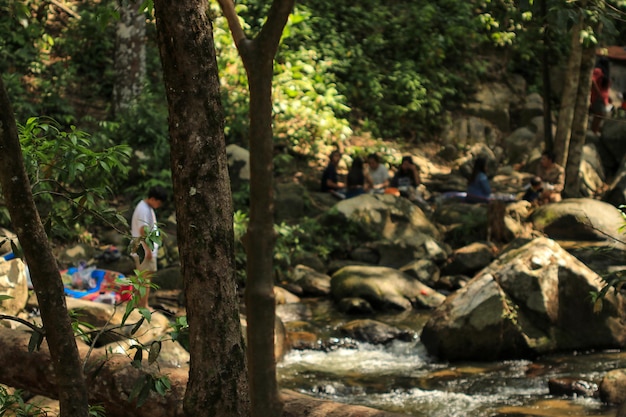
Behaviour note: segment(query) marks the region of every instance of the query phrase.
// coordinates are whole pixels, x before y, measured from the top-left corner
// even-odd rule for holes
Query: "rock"
[[[470,146],[476,143],[484,143],[494,147],[501,133],[500,128],[493,122],[480,117],[471,116],[455,116],[451,123],[443,127],[442,140],[449,156],[445,159],[452,160],[452,155],[457,155],[456,146]]]
[[[330,294],[330,283],[331,279],[329,275],[323,274],[303,265],[298,265],[294,268],[293,275],[293,279],[296,285],[301,286],[304,296],[322,296]]]
[[[390,240],[408,237],[416,233],[423,233],[435,238],[439,238],[439,231],[430,221],[422,210],[405,198],[379,194],[365,194],[354,198],[343,200],[335,205],[333,209],[325,215],[321,221],[325,224],[331,224],[335,226],[345,225],[342,228],[349,229],[348,221],[363,233],[362,240],[374,240],[381,237]]]
[[[597,384],[589,381],[573,378],[550,378],[548,381],[549,394],[556,396],[585,397],[595,397],[598,392],[598,388]]]
[[[283,322],[277,315],[275,318],[274,335],[274,354],[277,361],[279,360],[288,352],[290,345],[288,340],[287,331]],[[240,321],[242,328],[242,332],[245,340],[247,337],[247,320],[245,316],[240,315]]]
[[[375,311],[371,304],[367,301],[362,298],[354,297],[347,297],[340,300],[337,306],[337,310],[346,314],[360,314],[364,315],[373,314]]]
[[[601,382],[599,392],[601,400],[606,403],[611,404],[621,404],[626,403],[626,369],[621,368],[608,371],[604,376]]]
[[[159,289],[166,290],[177,290],[175,289],[183,290],[183,280],[179,266],[174,266],[166,268],[157,270],[152,279],[152,282],[157,285]]]
[[[519,121],[520,125],[525,125],[530,123],[535,118],[539,117],[543,118],[543,98],[540,94],[536,93],[531,93],[525,97],[525,99],[519,111]]]
[[[413,307],[420,308],[432,308],[442,303],[445,297],[416,280],[397,270],[391,268],[379,267],[348,266],[341,269],[332,275],[331,290],[334,299],[338,301],[344,298],[357,297],[365,299],[377,310],[406,310]]]
[[[483,83],[478,86],[479,89],[475,96],[474,101],[470,102],[464,107],[468,114],[487,120],[492,123],[501,131],[510,131],[510,111],[512,98],[515,96],[506,84],[498,82],[492,82],[490,83]]]
[[[601,278],[553,241],[545,238],[538,238],[519,248],[506,251],[488,267],[484,269],[464,287],[447,298],[445,302],[434,311],[422,332],[421,339],[428,351],[442,360],[494,360],[510,358],[531,358],[541,354],[558,351],[622,347],[626,341],[626,324],[621,320],[625,312],[625,301],[621,295],[610,292],[605,295],[602,311],[596,314],[588,293],[600,291],[604,284]]]
[[[360,246],[362,247],[358,247],[351,251],[349,255],[352,260],[362,263],[367,264],[376,265],[379,263],[380,257],[379,253],[375,249],[368,247]]]
[[[510,164],[514,164],[526,162],[530,156],[529,153],[533,146],[534,143],[536,147],[538,133],[537,130],[532,128],[532,126],[524,126],[515,130],[503,140],[507,162]]]
[[[18,258],[6,261],[0,257],[0,295],[12,297],[8,299],[0,300],[0,312],[3,314],[14,316],[25,308],[29,297],[28,290],[28,279],[24,262]]]
[[[495,247],[491,244],[484,242],[476,242],[456,250],[452,254],[448,263],[442,268],[442,273],[446,275],[466,275],[471,276],[478,271],[489,264],[495,258]]]
[[[372,344],[385,344],[395,340],[412,341],[416,335],[413,332],[399,329],[393,326],[377,321],[369,319],[361,319],[348,322],[339,327],[341,334],[356,340]]]
[[[447,248],[441,243],[426,234],[416,233],[411,236],[403,239],[377,241],[370,245],[378,252],[380,257],[379,261],[379,265],[394,268],[399,268],[412,262],[421,259],[428,259],[440,263],[444,262],[448,256]]]
[[[440,272],[438,267],[431,259],[421,259],[409,263],[401,267],[399,270],[428,286],[433,288],[437,288]]]
[[[613,181],[609,185],[608,189],[603,197],[603,200],[617,207],[619,207],[626,204],[626,156],[622,161],[617,172],[614,177]]]
[[[294,256],[291,261],[292,265],[303,265],[313,269],[319,272],[322,272],[326,270],[326,267],[320,256],[314,253],[308,252],[300,252]]]
[[[626,154],[626,141],[624,140],[626,137],[626,130],[622,120],[612,119],[608,118],[603,124],[602,133],[600,140],[603,145],[609,152],[615,162],[619,162]]]
[[[300,298],[296,295],[290,292],[286,289],[281,287],[275,286],[274,289],[276,304],[280,305],[281,304],[296,303],[300,302]]]
[[[624,219],[618,209],[608,203],[588,198],[580,198],[578,199],[566,199],[560,202],[542,206],[535,210],[531,217],[532,223],[536,229],[545,233],[552,239],[562,240],[605,242],[616,247],[624,247],[625,235],[620,230],[624,223]]]
[[[311,332],[301,331],[291,331],[287,333],[288,339],[291,349],[300,350],[317,350],[321,349],[321,343],[319,340],[317,335]]]
[[[275,222],[279,224],[284,221],[297,220],[301,219],[309,214],[307,211],[308,204],[305,202],[308,200],[307,191],[303,185],[293,182],[281,183],[276,185],[275,200],[274,204],[275,210]]]

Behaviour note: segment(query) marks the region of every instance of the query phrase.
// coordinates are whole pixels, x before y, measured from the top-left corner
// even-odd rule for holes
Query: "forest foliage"
[[[539,2],[504,0],[440,1],[416,0],[332,2],[328,0],[298,1],[287,25],[275,64],[274,85],[274,137],[277,147],[310,159],[323,147],[339,144],[354,135],[369,135],[406,144],[436,139],[441,127],[470,97],[480,82],[497,78],[503,73],[522,73],[531,90],[541,91],[541,67],[543,28]],[[29,123],[42,117],[51,122],[47,130],[37,129],[39,138],[23,136],[22,141],[46,141],[56,131],[54,141],[78,138],[83,147],[101,152],[115,148],[120,164],[110,167],[99,190],[135,199],[153,185],[170,185],[167,110],[151,10],[146,9],[147,74],[143,91],[133,107],[114,116],[111,106],[114,82],[115,25],[119,14],[116,1],[64,3],[65,9],[44,0],[0,0],[0,72],[10,95],[21,131],[29,130]],[[246,74],[225,22],[216,3],[210,2],[225,116],[226,141],[247,147],[248,99]],[[545,0],[550,40],[550,65],[560,65],[569,47],[568,31],[580,2]],[[270,2],[240,0],[236,6],[246,31],[252,37],[260,28]],[[605,35],[612,36],[607,42],[623,42],[625,36],[616,30],[612,19],[604,17]],[[67,176],[56,181],[74,195],[80,192],[67,186],[73,181]],[[236,209],[245,210],[246,195],[235,196]],[[624,0],[612,2],[617,11],[624,10]],[[595,41],[593,30],[585,35]],[[24,142],[26,152],[35,148]],[[36,153],[26,157],[34,160]]]

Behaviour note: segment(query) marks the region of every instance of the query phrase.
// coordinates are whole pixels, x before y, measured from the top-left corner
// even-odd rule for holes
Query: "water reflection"
[[[395,342],[386,346],[356,344],[357,348],[339,348],[327,352],[307,350],[289,352],[278,367],[280,386],[321,398],[346,403],[363,405],[420,417],[455,417],[569,416],[614,417],[615,409],[606,406],[596,399],[584,398],[553,398],[548,391],[548,379],[558,377],[574,377],[598,383],[607,370],[626,366],[626,355],[617,351],[596,353],[591,352],[555,355],[548,356],[535,361],[504,361],[489,363],[441,363],[430,357],[418,339],[412,342]],[[325,337],[336,336],[336,326],[351,319],[337,314],[328,303],[317,302],[287,307],[280,314],[284,321],[287,310],[294,321],[305,319]],[[390,324],[422,328],[426,318],[423,313],[415,313],[375,318]]]

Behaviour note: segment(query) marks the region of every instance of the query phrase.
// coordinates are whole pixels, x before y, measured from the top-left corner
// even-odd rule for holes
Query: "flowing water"
[[[336,326],[353,319],[335,312],[328,301],[310,300],[300,304],[279,306],[277,313],[288,325],[303,320],[324,338],[338,343],[327,351],[307,350],[293,350],[278,365],[279,382],[282,388],[287,388],[316,397],[345,403],[363,405],[419,417],[444,417],[581,416],[615,416],[616,410],[593,398],[572,398],[550,396],[548,389],[548,379],[563,377],[580,379],[599,384],[605,372],[618,367],[626,367],[626,354],[617,351],[573,353],[546,356],[534,361],[523,360],[482,363],[442,363],[429,356],[418,338],[411,342],[395,342],[384,346],[359,343],[355,346],[341,343]],[[429,316],[427,312],[411,312],[392,316],[380,316],[375,319],[397,326],[406,326],[419,331]]]

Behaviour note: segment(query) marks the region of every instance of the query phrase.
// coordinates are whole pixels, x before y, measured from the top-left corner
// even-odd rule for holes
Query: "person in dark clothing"
[[[364,170],[364,163],[363,159],[359,157],[354,157],[352,165],[347,176],[347,185],[346,198],[354,197],[359,195],[365,193],[365,184],[368,183],[371,187],[371,180],[365,175]]]
[[[341,158],[341,153],[338,151],[333,151],[329,157],[330,160],[327,166],[323,172],[321,180],[321,186],[320,190],[323,192],[327,192],[331,193],[336,196],[341,198],[345,198],[345,196],[342,192],[345,186],[345,184],[339,181],[338,176],[337,170],[337,166]]]
[[[491,194],[491,189],[486,171],[487,159],[483,157],[478,157],[475,161],[473,170],[468,181],[468,186],[467,191],[466,202],[471,203],[487,202]]]
[[[522,195],[522,200],[528,201],[535,205],[539,203],[543,190],[543,182],[540,176],[536,176],[531,179],[529,184],[523,196]]]
[[[400,191],[400,194],[408,198],[414,195],[416,187],[420,185],[421,181],[419,169],[415,164],[411,156],[404,156],[398,170],[395,174],[390,183],[390,186],[396,188]]]

